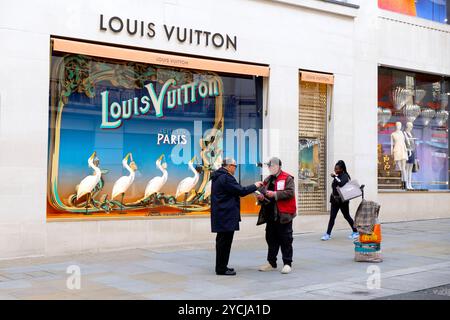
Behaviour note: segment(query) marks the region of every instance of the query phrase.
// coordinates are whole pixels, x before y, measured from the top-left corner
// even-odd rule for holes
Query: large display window
[[[395,189],[408,190],[449,190],[449,141],[448,137],[449,117],[450,78],[441,76],[393,69],[379,66],[378,91],[378,189],[383,190]]]
[[[47,217],[52,218],[203,215],[209,213],[211,187],[209,178],[212,171],[220,167],[223,158],[229,156],[236,158],[238,163],[236,177],[245,186],[261,179],[261,170],[256,164],[260,162],[259,130],[262,125],[262,77],[190,69],[57,51],[53,51],[51,58],[51,72],[50,87]],[[250,195],[242,199],[242,213],[255,213],[257,209],[254,196]]]

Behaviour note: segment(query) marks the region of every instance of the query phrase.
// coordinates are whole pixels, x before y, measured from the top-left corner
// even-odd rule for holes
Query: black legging
[[[349,202],[347,201],[348,202],[333,203],[332,201],[331,206],[330,217],[327,232],[330,235],[333,228],[338,211],[341,210],[345,219],[346,219],[353,231],[353,232],[357,232],[357,231],[354,226],[354,222],[350,215],[349,210]]]

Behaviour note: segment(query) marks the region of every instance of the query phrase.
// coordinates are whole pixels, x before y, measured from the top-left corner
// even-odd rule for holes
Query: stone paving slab
[[[14,290],[15,289],[30,288],[32,287],[32,283],[28,281],[22,280],[13,280],[9,281],[4,281],[0,283],[0,294],[8,293]]]
[[[399,223],[382,224],[383,238],[382,248],[384,262],[379,264],[357,263],[353,261],[354,249],[352,241],[348,239],[348,230],[334,231],[332,240],[326,242],[320,241],[321,233],[294,234],[294,261],[292,274],[284,275],[277,271],[263,273],[256,270],[266,261],[266,246],[264,238],[239,239],[233,243],[230,264],[239,272],[236,277],[216,276],[214,272],[215,255],[213,242],[121,251],[54,257],[31,258],[0,261],[0,299],[86,299],[90,300],[105,299],[177,299],[181,300],[204,299],[299,299],[328,300],[341,299],[361,300],[394,297],[417,291],[416,297],[425,297],[427,293],[419,290],[450,284],[450,218]],[[81,273],[81,289],[68,289],[67,284],[69,266],[79,266]],[[376,266],[380,272],[380,289],[369,289],[367,283],[369,266]],[[437,295],[428,294],[431,298]]]

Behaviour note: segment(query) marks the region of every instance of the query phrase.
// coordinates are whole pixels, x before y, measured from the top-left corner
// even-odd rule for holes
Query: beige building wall
[[[125,219],[110,221],[46,222],[46,203],[50,36],[59,36],[183,54],[266,64],[270,66],[270,75],[264,95],[268,110],[263,126],[271,130],[264,142],[263,156],[276,155],[283,159],[285,170],[298,177],[298,73],[299,69],[333,73],[336,80],[332,88],[328,151],[329,172],[337,159],[345,159],[353,177],[366,184],[366,196],[382,203],[382,221],[392,221],[450,217],[450,193],[408,194],[401,193],[379,194],[377,190],[376,154],[377,134],[377,68],[379,63],[423,71],[450,74],[449,50],[450,39],[449,26],[433,25],[434,29],[420,27],[429,23],[413,18],[412,24],[405,24],[399,15],[385,19],[386,14],[377,9],[376,1],[359,1],[359,9],[313,0],[260,1],[240,0],[220,1],[195,0],[115,1],[67,1],[45,0],[37,2],[19,0],[0,3],[0,141],[0,259],[28,256],[55,255],[210,241],[214,239],[208,218]],[[133,37],[125,33],[116,34],[99,31],[99,14],[153,22],[160,28],[164,23],[237,35],[238,51],[226,50],[168,42],[162,36],[151,39]],[[305,216],[301,214],[295,221],[295,232],[325,231],[328,216]],[[255,227],[256,217],[244,217],[238,237],[263,236],[264,227]],[[410,34],[418,30],[417,37],[429,44],[431,49],[415,52],[415,37]],[[345,220],[339,218],[335,228],[347,228]],[[353,211],[359,201],[353,201]]]

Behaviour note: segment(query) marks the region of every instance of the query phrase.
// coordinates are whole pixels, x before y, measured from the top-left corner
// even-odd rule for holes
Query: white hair
[[[224,167],[228,165],[236,165],[236,160],[232,158],[228,157],[229,158],[225,158],[222,163],[222,167]]]

